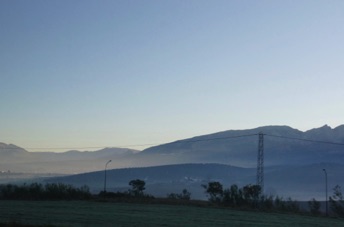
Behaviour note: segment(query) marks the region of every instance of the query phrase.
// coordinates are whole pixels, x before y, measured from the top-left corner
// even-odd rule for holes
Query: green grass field
[[[246,226],[344,226],[344,220],[340,219],[299,215],[243,211],[206,207],[202,207],[177,205],[118,203],[87,201],[0,201],[0,224],[18,223],[23,225],[44,226],[144,226]]]

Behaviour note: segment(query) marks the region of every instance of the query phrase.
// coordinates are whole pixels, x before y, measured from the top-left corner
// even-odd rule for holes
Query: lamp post
[[[105,165],[105,167],[104,174],[105,172],[104,177],[104,193],[106,193],[106,181],[107,177],[106,173],[107,169],[107,165],[113,160],[111,160],[107,161],[107,163]]]
[[[325,175],[325,179],[326,191],[326,201],[325,199],[326,205],[326,216],[328,216],[328,184],[327,177],[327,173],[326,169],[323,169]]]

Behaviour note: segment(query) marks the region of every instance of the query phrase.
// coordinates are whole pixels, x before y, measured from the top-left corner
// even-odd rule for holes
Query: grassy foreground
[[[17,223],[24,225],[41,226],[344,226],[344,220],[321,217],[314,217],[298,215],[272,213],[241,211],[206,207],[184,206],[180,205],[146,204],[118,203],[87,201],[0,201],[0,226],[14,226],[8,224]]]

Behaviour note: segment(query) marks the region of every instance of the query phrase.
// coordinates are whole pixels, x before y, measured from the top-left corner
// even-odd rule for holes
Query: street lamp
[[[105,164],[105,168],[104,173],[105,173],[104,182],[104,193],[106,193],[106,181],[107,177],[106,173],[107,169],[107,165],[113,160],[111,160],[107,161],[107,163]]]
[[[328,184],[327,177],[327,173],[326,169],[323,169],[325,175],[325,179],[326,191],[326,216],[328,216]]]

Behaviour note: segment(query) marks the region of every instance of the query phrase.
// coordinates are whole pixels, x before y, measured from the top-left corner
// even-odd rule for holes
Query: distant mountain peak
[[[319,128],[320,129],[333,129],[331,127],[326,124],[325,125]]]
[[[5,153],[24,153],[28,152],[26,150],[22,148],[12,144],[8,144],[2,143],[0,141],[0,152]]]

